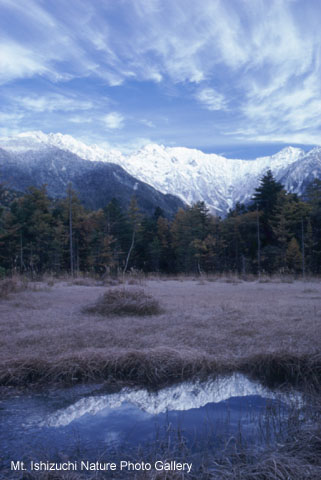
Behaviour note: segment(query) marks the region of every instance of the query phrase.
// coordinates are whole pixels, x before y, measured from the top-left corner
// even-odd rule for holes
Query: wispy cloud
[[[17,97],[14,102],[20,107],[22,107],[27,110],[31,110],[37,112],[45,112],[62,111],[66,112],[78,110],[89,110],[93,108],[93,103],[89,101],[83,101],[79,99],[75,98],[71,98],[60,94],[53,94],[45,96],[34,96]]]
[[[72,123],[77,124],[91,123],[93,122],[93,118],[88,116],[89,115],[74,115],[70,117],[68,117],[68,121]]]
[[[0,112],[0,122],[5,123],[13,123],[17,124],[23,117],[23,114],[15,113],[6,113]]]
[[[83,0],[44,2],[40,0],[29,0],[27,9],[22,1],[0,0],[0,85],[15,85],[11,102],[17,115],[28,115],[38,121],[41,115],[52,114],[46,118],[47,124],[54,118],[62,122],[64,112],[69,112],[68,123],[80,126],[83,112],[88,112],[87,118],[96,130],[100,128],[102,137],[106,130],[114,131],[126,128],[131,142],[144,135],[143,127],[153,127],[156,112],[169,118],[168,131],[190,131],[197,138],[200,126],[208,125],[207,135],[212,136],[214,124],[217,137],[222,142],[228,137],[233,141],[255,141],[261,138],[294,138],[310,140],[320,138],[321,122],[321,39],[319,31],[321,6],[319,1],[303,2],[292,0],[265,0],[247,1],[203,0],[201,7],[197,2],[182,0],[124,0],[117,2],[90,2]],[[99,98],[108,92],[112,102],[99,108]],[[148,85],[153,85],[154,89],[148,100],[145,94]],[[167,134],[168,143],[174,141],[173,135]],[[166,103],[166,97],[171,97],[171,103]]]
[[[202,90],[201,90],[196,94],[196,98],[209,110],[215,111],[216,110],[226,110],[227,106],[227,103],[225,97],[221,94],[212,88],[206,88]]]
[[[121,152],[126,154],[133,153],[147,145],[153,143],[152,139],[145,137],[136,137],[135,140],[126,142],[124,145],[124,143],[110,142],[102,141],[97,143],[99,147],[100,147],[106,150],[110,150],[121,151]]]
[[[102,119],[101,119],[105,125],[108,129],[120,129],[124,127],[124,117],[118,112],[112,112],[102,117]]]
[[[155,124],[150,120],[146,119],[140,119],[140,123],[150,128],[155,128]]]
[[[12,80],[19,78],[28,78],[37,75],[42,75],[49,71],[45,62],[40,57],[30,50],[12,41],[8,42],[1,41],[0,44],[0,83],[4,84]]]

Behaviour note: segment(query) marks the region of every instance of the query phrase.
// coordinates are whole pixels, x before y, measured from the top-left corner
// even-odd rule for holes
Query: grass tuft
[[[10,294],[20,292],[26,289],[27,287],[27,282],[18,278],[14,277],[10,278],[6,278],[2,280],[0,280],[0,299],[2,299],[7,298]]]
[[[53,361],[45,358],[33,357],[26,359],[18,359],[13,362],[4,362],[0,369],[0,386],[30,387],[34,385],[69,385],[87,382],[102,382],[106,381],[110,383],[142,386],[148,388],[157,388],[193,378],[207,378],[212,373],[218,372],[223,373],[230,373],[232,369],[217,365],[216,361],[211,361],[202,356],[191,356],[191,352],[178,352],[171,349],[155,348],[143,352],[136,350],[130,350],[123,352],[106,354],[89,352],[77,355],[61,355]]]
[[[87,313],[97,314],[107,316],[115,315],[120,316],[138,316],[157,315],[162,312],[158,301],[151,296],[146,294],[143,289],[133,289],[118,288],[107,291],[99,298],[95,304],[87,306],[82,310]]]
[[[290,385],[303,387],[309,385],[312,387],[320,388],[321,382],[321,355],[317,353],[298,355],[278,352],[267,354],[257,354],[240,362],[239,370],[264,384],[270,388],[281,385]]]

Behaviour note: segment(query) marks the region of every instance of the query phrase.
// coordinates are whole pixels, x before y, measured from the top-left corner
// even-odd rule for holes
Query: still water
[[[2,469],[7,469],[11,460],[47,460],[54,461],[84,459],[95,461],[106,456],[115,461],[127,454],[134,458],[140,451],[149,455],[173,452],[184,449],[194,453],[221,448],[228,443],[230,447],[237,441],[258,445],[273,442],[284,428],[288,411],[300,400],[298,396],[269,390],[239,374],[204,382],[186,382],[154,392],[141,389],[125,388],[118,392],[112,392],[104,385],[81,386],[9,397],[1,401],[0,410],[1,431],[0,436]]]

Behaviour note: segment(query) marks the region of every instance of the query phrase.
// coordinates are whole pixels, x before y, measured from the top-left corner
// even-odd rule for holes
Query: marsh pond
[[[240,374],[234,374],[205,381],[185,382],[156,391],[127,387],[116,391],[105,385],[84,385],[67,388],[9,395],[1,402],[1,420],[2,470],[14,479],[17,473],[14,469],[19,461],[23,461],[27,469],[40,469],[39,462],[43,462],[41,469],[46,471],[46,462],[83,462],[83,471],[90,470],[88,462],[97,462],[101,465],[111,461],[118,463],[125,458],[135,461],[170,458],[177,462],[192,464],[195,470],[207,454],[224,448],[232,452],[236,443],[258,449],[277,442],[286,431],[288,418],[293,409],[299,409],[302,401],[299,394],[270,390]]]

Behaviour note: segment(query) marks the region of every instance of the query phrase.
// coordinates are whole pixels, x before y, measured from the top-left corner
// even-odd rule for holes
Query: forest
[[[211,215],[204,202],[199,202],[185,209],[180,209],[173,219],[168,219],[160,208],[156,208],[152,217],[141,214],[134,195],[127,211],[114,199],[102,209],[90,211],[83,207],[69,184],[64,199],[52,199],[48,197],[45,185],[39,189],[32,187],[23,195],[13,194],[2,185],[0,192],[0,272],[2,276],[16,272],[20,273],[39,274],[46,272],[57,274],[68,272],[74,275],[81,273],[101,275],[116,275],[130,271],[156,272],[169,274],[186,273],[220,273],[257,274],[290,273],[301,275],[321,273],[321,181],[317,178],[310,183],[303,197],[288,192],[274,178],[270,170],[261,179],[248,205],[237,203],[225,218]]]

